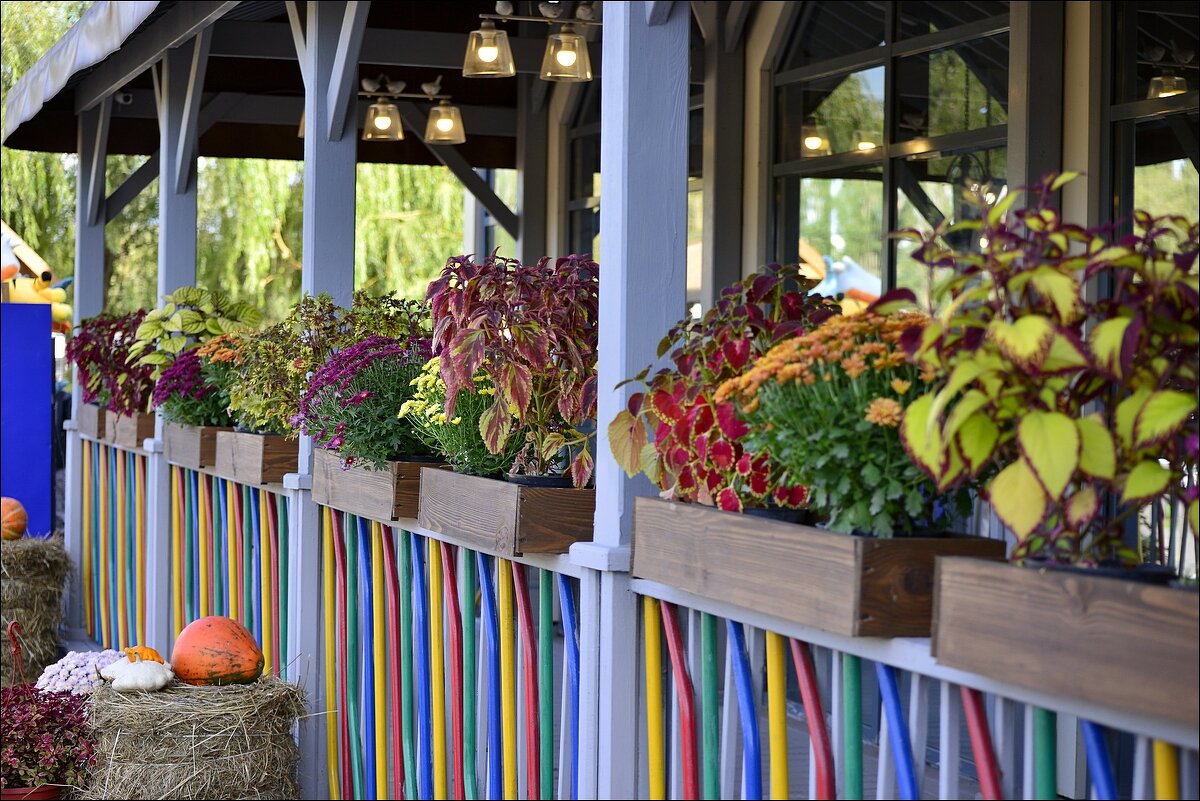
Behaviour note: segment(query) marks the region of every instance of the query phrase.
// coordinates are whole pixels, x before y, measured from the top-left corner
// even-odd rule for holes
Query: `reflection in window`
[[[688,231],[686,257],[686,273],[687,295],[689,304],[697,302],[702,289],[703,271],[703,182],[698,178],[689,178],[687,200],[687,221]]]
[[[485,214],[485,251],[490,254],[498,248],[500,256],[516,257],[516,241],[490,214]],[[494,169],[488,171],[487,180],[500,199],[511,209],[517,209],[517,171],[513,169]]]
[[[932,33],[965,24],[1007,14],[1009,7],[1009,2],[982,0],[970,2],[912,2],[905,0],[896,4],[900,39]]]
[[[778,123],[779,161],[791,161],[801,158],[872,149],[882,143],[883,123],[884,67],[877,67],[856,73],[837,75],[810,82],[785,86],[779,90]]]
[[[1170,92],[1194,90],[1200,86],[1200,60],[1197,56],[1200,45],[1200,7],[1194,2],[1142,2],[1113,3],[1114,45],[1115,64],[1112,102],[1119,103],[1170,95],[1163,92],[1164,85],[1171,87]]]
[[[1194,221],[1200,217],[1200,189],[1196,163],[1188,157],[1185,143],[1190,136],[1190,146],[1194,155],[1196,147],[1197,113],[1139,121],[1136,126],[1133,183],[1133,208],[1146,210],[1155,215],[1182,214]]]
[[[900,141],[984,128],[1007,123],[1009,45],[1007,33],[972,41],[954,47],[901,59],[897,70],[899,98],[897,136]]]
[[[884,45],[885,3],[850,1],[830,3],[808,3],[802,13],[800,34],[794,37],[782,62],[782,69],[792,69],[828,59]]]
[[[978,219],[978,209],[964,201],[963,193],[985,187],[992,198],[998,199],[1006,192],[1007,148],[996,148],[989,150],[923,160],[906,160],[897,162],[897,225],[899,229],[929,230],[948,220],[952,223],[970,219]],[[929,269],[910,258],[916,244],[901,239],[896,246],[896,270],[897,286],[912,289],[923,307],[928,307],[933,282],[941,280],[950,268],[939,269],[931,276]],[[947,244],[957,248],[978,252],[981,247],[975,232],[959,232],[951,235]]]

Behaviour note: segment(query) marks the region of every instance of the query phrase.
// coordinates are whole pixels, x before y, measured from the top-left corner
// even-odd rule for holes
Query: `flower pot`
[[[1196,730],[1200,709],[1197,692],[1200,657],[1200,604],[1194,591],[1090,574],[1085,570],[1053,570],[972,559],[938,559],[935,587],[935,608],[932,652],[939,663],[1052,695],[1112,707],[1134,714],[1174,722]]]
[[[419,509],[421,471],[422,467],[439,467],[430,461],[388,461],[389,469],[378,471],[356,466],[343,469],[341,458],[328,449],[316,448],[313,454],[313,498],[315,502],[363,517],[384,522],[405,518],[416,519]]]
[[[838,534],[803,525],[726,512],[710,507],[639,497],[635,502],[632,575],[713,599],[846,636],[900,637],[929,636],[935,556],[941,555],[970,555],[1003,558],[1004,541],[958,536],[881,539]]]
[[[26,799],[34,800],[49,799],[60,799],[62,786],[56,785],[42,785],[37,787],[30,788],[10,787],[0,789],[0,798],[4,801],[20,801]]]
[[[219,476],[249,485],[272,484],[281,483],[284,475],[296,471],[298,462],[298,443],[281,435],[248,433],[236,431],[218,431],[216,435],[215,463],[212,471]]]
[[[574,542],[592,539],[595,491],[590,489],[555,488],[528,486],[503,480],[472,476],[426,467],[421,472],[419,523],[421,527],[454,539],[463,545],[507,557],[533,553],[565,553]]]
[[[508,482],[522,486],[546,488],[572,488],[572,480],[570,476],[565,475],[536,476],[507,474],[504,478]]]
[[[112,444],[128,450],[140,450],[143,446],[144,440],[155,436],[155,414],[138,412],[130,416],[115,414],[115,427],[111,436]],[[113,424],[113,417],[109,417],[109,424]]]
[[[75,410],[77,430],[81,436],[94,440],[104,440],[107,419],[106,410],[95,404],[88,404],[80,404]]]
[[[221,431],[233,431],[231,427],[199,426],[190,426],[176,423],[164,422],[164,449],[166,460],[173,465],[195,470],[206,467],[210,467],[216,465],[216,443],[217,433]]]

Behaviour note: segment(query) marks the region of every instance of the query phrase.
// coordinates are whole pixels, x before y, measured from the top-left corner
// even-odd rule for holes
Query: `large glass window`
[[[927,298],[929,277],[888,234],[903,227],[929,228],[964,217],[970,207],[962,201],[962,190],[986,186],[996,196],[1006,191],[1009,60],[1008,3],[843,2],[807,5],[801,12],[775,79],[772,258],[780,262],[806,261],[825,277],[817,292],[843,293],[866,302],[892,286],[906,286]],[[979,247],[966,240],[958,245]]]

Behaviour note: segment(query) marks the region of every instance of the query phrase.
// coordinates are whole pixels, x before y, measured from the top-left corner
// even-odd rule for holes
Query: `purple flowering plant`
[[[3,788],[32,787],[51,784],[79,785],[94,760],[95,743],[92,730],[88,722],[87,697],[66,692],[44,692],[27,683],[3,688],[0,721],[0,784]]]
[[[97,404],[112,411],[127,415],[146,411],[154,385],[152,376],[153,368],[148,365],[131,365],[126,362],[134,340],[134,335],[146,314],[144,309],[123,316],[101,315],[82,321],[68,343],[66,357],[77,367],[83,402]]]
[[[233,424],[228,409],[229,401],[228,392],[218,375],[223,365],[210,363],[200,357],[196,349],[191,348],[181,352],[170,365],[163,370],[155,386],[152,398],[153,407],[162,409],[165,417],[172,422],[192,426],[229,426]]]
[[[312,375],[300,400],[300,409],[296,422],[302,432],[313,436],[316,445],[336,452],[347,467],[357,464],[380,470],[388,469],[386,462],[430,455],[429,448],[421,440],[410,421],[399,417],[400,409],[414,394],[412,383],[431,354],[429,340],[418,336],[407,340],[375,334],[333,353]]]

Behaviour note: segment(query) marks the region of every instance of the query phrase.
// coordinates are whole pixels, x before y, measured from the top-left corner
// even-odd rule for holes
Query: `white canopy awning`
[[[38,62],[18,80],[6,97],[4,139],[25,122],[33,118],[47,101],[63,89],[72,76],[99,63],[122,46],[124,42],[156,9],[158,2],[115,2],[103,0],[89,7],[78,22],[40,58]]]

